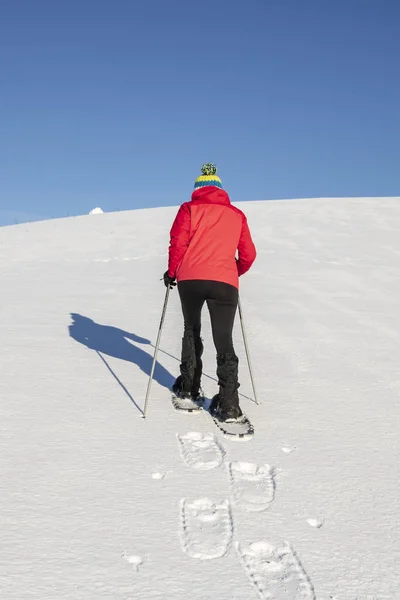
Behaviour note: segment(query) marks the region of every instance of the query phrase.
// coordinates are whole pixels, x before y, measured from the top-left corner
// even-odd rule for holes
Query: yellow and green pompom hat
[[[218,187],[222,189],[222,184],[221,180],[217,175],[217,168],[214,164],[210,163],[205,163],[201,168],[202,175],[201,175],[196,179],[194,187],[195,190],[203,187],[210,186],[214,186]]]

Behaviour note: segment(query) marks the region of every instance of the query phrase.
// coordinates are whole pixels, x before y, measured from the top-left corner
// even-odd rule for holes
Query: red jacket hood
[[[231,204],[230,199],[227,192],[215,186],[205,186],[198,189],[193,192],[190,200],[194,202],[198,201],[205,202],[209,202],[213,204]]]
[[[248,271],[255,259],[256,252],[244,213],[231,204],[228,194],[223,190],[215,186],[205,186],[192,192],[192,201],[183,203],[180,207],[176,216],[170,232],[170,245],[169,250],[168,273],[170,277],[176,277],[178,282],[188,280],[200,280],[219,281],[238,288],[238,277]]]

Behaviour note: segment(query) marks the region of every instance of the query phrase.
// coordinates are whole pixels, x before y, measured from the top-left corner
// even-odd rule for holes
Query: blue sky
[[[189,0],[68,0],[2,0],[0,10],[0,222],[6,211],[46,217],[82,214],[99,205],[106,211],[178,204],[188,199],[202,162],[216,162],[223,182],[233,201],[318,196],[400,195],[400,3],[396,0],[204,0],[196,3]]]

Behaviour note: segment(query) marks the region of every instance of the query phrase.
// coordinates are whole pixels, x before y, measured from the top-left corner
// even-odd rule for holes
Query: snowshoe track
[[[181,500],[180,513],[180,521],[181,545],[184,552],[192,558],[203,560],[215,559],[220,558],[225,555],[229,548],[232,540],[233,528],[230,506],[228,499],[218,504],[207,498],[199,498],[191,502],[186,499]]]
[[[269,465],[258,466],[257,464],[239,461],[237,462],[230,462],[227,466],[228,476],[230,481],[232,496],[235,504],[249,511],[261,512],[269,508],[275,496],[275,483],[273,473]]]
[[[177,434],[177,438],[181,456],[186,465],[197,470],[209,470],[214,469],[221,465],[224,459],[225,452],[217,440],[213,433],[190,432],[185,435],[181,435]]]
[[[265,541],[258,541],[246,545],[236,542],[236,548],[245,571],[258,592],[260,600],[316,600],[314,589],[296,554],[289,544],[285,543],[281,547],[276,547]]]

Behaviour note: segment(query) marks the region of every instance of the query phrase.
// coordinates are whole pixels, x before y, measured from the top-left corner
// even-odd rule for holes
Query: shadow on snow
[[[109,356],[136,364],[147,376],[150,376],[153,358],[153,354],[150,354],[134,344],[136,343],[152,345],[150,340],[141,337],[134,334],[115,327],[98,324],[91,319],[75,313],[71,313],[72,323],[69,327],[69,334],[76,341],[95,351],[104,363],[107,368],[122,388],[139,411],[142,412],[142,410],[124,385],[112,369],[106,360],[103,355]],[[153,379],[162,386],[170,390],[175,378],[175,377],[157,361],[155,368]]]

